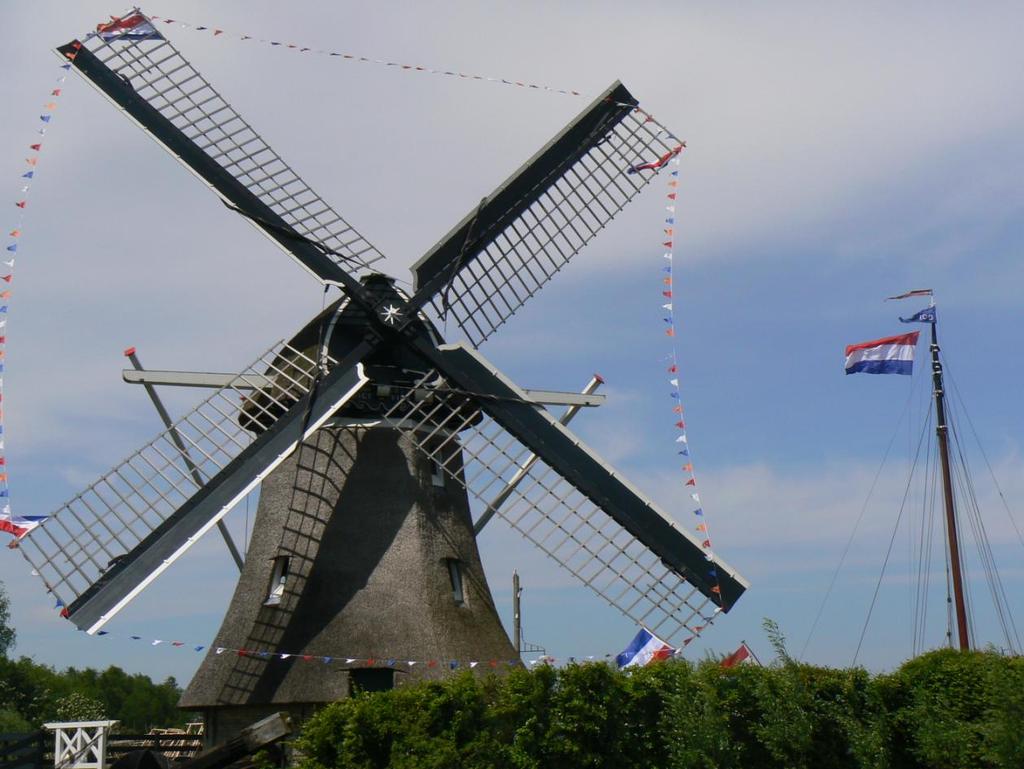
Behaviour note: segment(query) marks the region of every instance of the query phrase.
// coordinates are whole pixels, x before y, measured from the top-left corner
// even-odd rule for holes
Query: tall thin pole
[[[939,345],[937,340],[936,321],[931,322],[931,349],[933,381],[933,392],[936,409],[937,423],[936,427],[942,470],[947,534],[960,649],[964,651],[969,650],[970,646],[958,541],[953,490],[950,471],[948,440],[948,433],[944,405],[944,393],[942,373],[942,365],[939,358]]]
[[[521,592],[519,576],[517,571],[513,571],[513,640],[514,646],[517,656],[521,655],[521,615],[520,602]]]

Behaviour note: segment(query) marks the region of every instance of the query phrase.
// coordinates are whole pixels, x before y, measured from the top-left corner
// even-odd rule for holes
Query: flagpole
[[[936,427],[942,470],[946,525],[960,650],[967,651],[970,647],[967,617],[966,613],[953,492],[950,470],[948,442],[948,430],[945,416],[942,365],[939,358],[939,345],[937,339],[937,319],[931,320],[931,347],[933,386],[937,422]]]

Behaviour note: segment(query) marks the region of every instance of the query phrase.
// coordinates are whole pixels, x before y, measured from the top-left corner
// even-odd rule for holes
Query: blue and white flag
[[[934,305],[921,310],[908,318],[900,317],[899,320],[904,323],[936,323],[936,309]]]
[[[623,652],[616,656],[616,663],[620,669],[633,666],[644,666],[656,660],[663,660],[672,656],[674,649],[643,627]]]

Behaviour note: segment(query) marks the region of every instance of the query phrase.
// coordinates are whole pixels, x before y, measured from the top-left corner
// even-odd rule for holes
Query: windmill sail
[[[106,40],[99,34],[60,47],[57,51],[71,59],[75,68],[160,144],[207,183],[216,193],[249,216],[271,222],[277,229],[267,233],[318,278],[333,277],[319,261],[324,260],[348,269],[369,266],[384,256],[302,180],[165,37],[136,39],[117,37]],[[299,254],[289,247],[300,239],[286,237],[289,232],[322,244],[336,254]]]
[[[538,291],[652,180],[656,173],[630,172],[639,164],[680,151],[682,144],[636,109],[637,100],[617,81],[468,215],[412,268],[418,295],[425,295],[439,317],[450,313],[475,346],[487,339]]]
[[[230,385],[216,391],[191,412],[63,505],[20,541],[20,549],[77,626],[93,633],[211,528],[298,444],[355,394],[366,381],[360,368],[337,369],[317,384],[318,362],[289,345],[279,344],[260,357]],[[274,377],[274,386],[259,388],[256,395],[244,385],[264,381],[269,371]],[[175,433],[188,449],[187,463],[175,440]],[[316,382],[316,401],[310,406],[310,393]],[[197,477],[208,479],[205,485],[198,484]]]
[[[364,367],[387,361],[388,418],[452,477],[485,503],[522,475],[497,511],[508,523],[627,616],[669,640],[698,632],[718,610],[729,610],[747,583],[618,475],[478,355],[465,347],[442,347],[421,314],[426,307],[453,317],[475,344],[486,340],[632,200],[682,144],[636,109],[636,100],[616,82],[413,266],[417,289],[410,299],[380,274],[356,281],[348,271],[378,262],[382,255],[309,188],[162,35],[89,37],[59,49],[86,78],[225,200],[322,281],[339,283],[348,298],[345,343],[289,344],[274,349],[173,427],[188,448],[187,462],[170,432],[164,433],[69,502],[22,540],[22,550],[79,627],[95,632],[365,385]],[[322,313],[301,334],[328,321]],[[461,450],[472,468],[462,474]],[[420,382],[400,397],[409,382]]]
[[[729,565],[712,555],[665,513],[622,478],[545,411],[530,402],[526,395],[478,354],[463,345],[439,347],[436,358],[439,365],[390,412],[412,441],[485,505],[526,467],[526,473],[497,512],[507,523],[625,615],[671,642],[694,634],[713,617],[716,607],[728,611],[748,585]],[[534,453],[540,460],[526,466]]]

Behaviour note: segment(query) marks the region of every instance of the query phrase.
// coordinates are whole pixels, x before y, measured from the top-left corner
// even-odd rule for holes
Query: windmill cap
[[[130,357],[136,353],[136,347],[132,346],[125,349],[123,353],[124,357]]]

